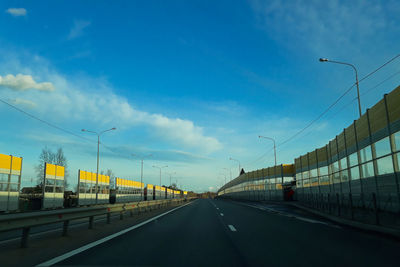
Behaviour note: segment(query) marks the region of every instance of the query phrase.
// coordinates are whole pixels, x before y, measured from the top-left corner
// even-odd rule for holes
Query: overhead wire
[[[276,145],[276,147],[281,147],[294,139],[311,126],[326,114],[330,110],[346,95],[356,86],[356,83],[355,83],[345,91],[332,104],[313,120],[309,123],[303,128],[282,142]],[[395,60],[400,57],[400,54],[398,54],[385,63],[366,75],[359,80],[359,83],[365,80]],[[243,164],[244,165],[251,165],[257,162],[267,155],[270,151],[267,151],[260,156],[258,157],[254,160]],[[393,77],[399,73],[396,73],[386,79],[376,86],[377,87],[381,84],[385,82]],[[365,95],[368,92],[364,92]]]
[[[37,117],[37,116],[31,114],[2,99],[0,99],[0,102],[18,111],[31,118],[41,122],[49,126],[50,127],[54,128],[63,132],[69,134],[86,141],[93,142],[95,141],[90,139],[89,139],[74,133],[70,131],[56,125]]]
[[[38,117],[14,105],[3,99],[0,99],[0,102],[21,113],[27,116],[44,124],[45,124],[50,127],[58,130],[83,140],[87,142],[93,143],[97,143],[97,141],[85,137],[77,134],[73,132],[61,127],[54,124]],[[117,154],[125,158],[129,158],[127,156],[119,152],[116,152],[115,150],[101,142],[100,143],[101,145],[113,153]]]

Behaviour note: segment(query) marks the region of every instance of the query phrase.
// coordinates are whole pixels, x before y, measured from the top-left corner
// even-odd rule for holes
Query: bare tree
[[[65,167],[64,180],[64,187],[66,190],[69,186],[68,179],[69,176],[67,160],[62,149],[63,148],[59,148],[53,157],[53,164],[57,164],[56,165]]]
[[[39,156],[39,162],[37,166],[35,167],[37,176],[37,184],[41,186],[42,186],[44,177],[44,171],[45,163],[56,164],[54,165],[64,166],[65,168],[64,183],[64,188],[67,189],[69,185],[67,181],[69,174],[67,167],[67,160],[63,152],[62,148],[59,148],[56,153],[52,152],[47,146],[43,148],[41,153]]]
[[[35,167],[37,178],[37,184],[41,186],[43,185],[44,173],[44,169],[46,161],[48,163],[54,162],[53,161],[54,156],[51,150],[46,146],[45,148],[43,148],[41,153],[39,156],[39,162],[37,166]]]
[[[105,175],[109,176],[110,178],[110,189],[115,189],[115,176],[111,169],[107,169],[107,172],[106,170]]]

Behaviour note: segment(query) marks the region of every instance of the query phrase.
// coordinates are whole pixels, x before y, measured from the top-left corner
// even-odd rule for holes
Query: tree
[[[39,156],[39,162],[37,166],[35,167],[37,176],[37,184],[43,186],[44,172],[45,163],[52,163],[53,161],[54,156],[51,150],[47,148],[47,145],[44,149],[43,147],[41,154]]]
[[[106,170],[105,175],[109,176],[110,178],[110,189],[115,189],[116,185],[115,184],[115,176],[111,169],[107,169],[107,172]],[[103,171],[102,172],[103,174]]]
[[[64,187],[65,189],[69,187],[68,178],[69,176],[67,160],[63,152],[62,148],[59,148],[55,154],[53,154],[53,164],[60,166],[64,166],[65,167],[64,180]]]
[[[67,181],[69,174],[67,167],[67,160],[63,152],[62,148],[59,148],[56,153],[52,152],[47,146],[43,148],[41,153],[39,156],[39,162],[37,166],[34,168],[36,168],[37,180],[37,184],[41,186],[43,185],[44,171],[45,163],[48,163],[57,165],[65,167],[64,182],[64,189],[68,188],[69,185]]]

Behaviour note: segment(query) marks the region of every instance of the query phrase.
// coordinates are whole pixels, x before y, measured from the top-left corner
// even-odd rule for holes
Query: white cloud
[[[268,32],[270,36],[283,44],[291,47],[298,52],[305,48],[309,49],[317,54],[322,53],[326,54],[331,52],[336,55],[340,52],[344,53],[363,53],[359,51],[367,44],[375,43],[380,46],[387,35],[391,32],[398,32],[399,28],[397,19],[400,6],[398,1],[310,1],[306,0],[292,1],[275,0],[269,1],[251,0],[251,5],[256,15],[259,24]]]
[[[14,16],[25,16],[27,14],[27,10],[24,8],[9,8],[5,11],[8,13]]]
[[[97,127],[112,126],[126,130],[135,127],[139,127],[158,140],[168,141],[168,146],[175,149],[181,146],[185,148],[193,148],[204,153],[210,153],[221,149],[222,145],[217,139],[206,135],[203,128],[190,120],[177,117],[173,118],[160,114],[143,111],[136,108],[125,98],[114,93],[113,88],[103,79],[92,79],[88,77],[79,77],[67,78],[58,73],[53,71],[47,62],[36,56],[33,63],[24,61],[23,65],[17,59],[5,65],[0,64],[0,71],[7,69],[11,71],[17,71],[22,67],[27,73],[40,74],[41,78],[52,82],[38,84],[34,82],[31,75],[24,75],[31,78],[23,79],[19,76],[7,75],[0,80],[0,85],[14,89],[14,92],[6,92],[2,93],[11,99],[18,96],[15,91],[25,90],[32,87],[41,90],[57,87],[54,92],[43,97],[35,90],[25,91],[24,99],[37,103],[37,111],[41,117],[46,119],[48,115],[50,120],[58,119],[66,123],[83,123],[89,127],[91,123]]]
[[[17,91],[25,91],[29,89],[35,89],[41,91],[53,91],[54,87],[52,83],[48,82],[37,83],[33,78],[31,75],[28,75],[18,74],[15,76],[11,74],[9,74],[4,76],[0,76],[0,86],[6,87]]]
[[[30,108],[34,108],[38,105],[34,102],[29,100],[18,98],[11,100],[11,102],[12,104],[24,106]]]
[[[91,23],[90,21],[80,20],[74,20],[73,25],[68,36],[69,41],[70,40],[78,37],[82,35],[83,35],[83,33],[84,29],[88,27]]]

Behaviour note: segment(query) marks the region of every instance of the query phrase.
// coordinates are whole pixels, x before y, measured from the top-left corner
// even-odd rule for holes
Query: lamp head
[[[326,58],[320,58],[319,61],[322,62],[327,62],[330,61]]]

